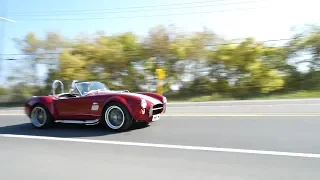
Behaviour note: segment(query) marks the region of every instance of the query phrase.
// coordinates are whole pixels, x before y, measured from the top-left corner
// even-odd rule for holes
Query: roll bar
[[[64,84],[59,80],[54,80],[52,84],[52,91],[53,95],[56,95],[55,91],[58,86],[58,84],[59,82],[61,86],[61,90],[62,92],[60,93],[64,93]]]

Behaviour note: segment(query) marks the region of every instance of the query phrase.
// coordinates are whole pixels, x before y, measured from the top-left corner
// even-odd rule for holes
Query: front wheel
[[[109,103],[104,109],[102,116],[102,123],[107,127],[113,130],[122,132],[127,130],[131,127],[133,123],[133,119],[129,112],[128,111],[125,106],[120,103]]]

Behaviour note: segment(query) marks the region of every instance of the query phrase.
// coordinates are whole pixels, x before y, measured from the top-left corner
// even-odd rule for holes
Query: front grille
[[[160,114],[163,110],[163,104],[157,104],[153,106],[152,109],[152,115]]]

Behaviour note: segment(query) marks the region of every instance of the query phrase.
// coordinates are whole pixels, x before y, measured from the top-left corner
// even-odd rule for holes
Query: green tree
[[[8,94],[8,90],[6,88],[0,87],[0,96],[3,96]]]
[[[58,76],[62,78],[61,79],[65,81],[72,82],[72,80],[82,79],[86,79],[87,78],[89,73],[87,70],[86,65],[87,67],[86,61],[80,56],[79,58],[78,56],[69,54],[69,52],[65,51],[61,53],[60,58],[59,69]]]
[[[16,40],[18,47],[25,56],[25,60],[20,69],[20,77],[16,70],[11,78],[25,82],[32,82],[37,84],[39,82],[35,75],[37,64],[46,64],[49,70],[46,89],[41,89],[43,93],[50,89],[53,79],[60,79],[67,83],[75,79],[99,80],[105,83],[112,89],[127,89],[133,91],[143,90],[143,86],[154,85],[156,68],[160,67],[166,69],[165,89],[166,93],[171,93],[169,87],[176,82],[184,86],[178,94],[191,95],[195,93],[211,94],[217,92],[224,94],[228,93],[238,97],[256,94],[262,94],[283,91],[290,91],[308,89],[319,89],[320,85],[319,63],[320,49],[320,28],[316,26],[295,34],[288,43],[281,47],[267,45],[252,38],[247,38],[236,44],[223,39],[208,29],[188,34],[177,32],[173,26],[154,26],[142,41],[133,33],[129,32],[107,36],[103,31],[98,32],[92,36],[81,36],[75,41],[69,41],[58,33],[48,32],[43,39],[34,33],[28,33],[25,37]],[[309,72],[301,73],[296,67],[299,63],[295,64],[290,61],[298,59],[301,58],[300,63],[310,63],[310,68]],[[38,88],[30,88],[23,94],[36,94],[40,92],[29,92],[30,89],[40,89]],[[300,54],[305,53],[311,55],[306,58]],[[184,82],[186,76],[190,77],[190,81]],[[27,87],[27,83],[22,83],[23,87]]]
[[[266,93],[281,89],[284,85],[284,81],[276,67],[278,67],[277,63],[278,64],[283,65],[279,62],[279,57],[276,55],[278,51],[265,47],[262,43],[258,42],[251,38],[248,38],[242,42],[238,45],[223,45],[219,47],[208,55],[209,59],[209,63],[212,67],[210,75],[213,78],[217,79],[218,82],[225,82],[226,80],[233,84],[232,88],[236,94],[239,93],[240,95],[247,94],[250,92],[255,92]],[[231,86],[223,86],[228,88]],[[274,55],[273,57],[270,55]]]
[[[31,82],[35,84],[39,84],[37,76],[37,64],[44,64],[48,65],[49,69],[53,69],[57,67],[58,63],[59,52],[64,48],[70,47],[70,45],[67,41],[63,39],[63,37],[56,33],[52,32],[48,32],[44,39],[40,39],[35,33],[28,33],[24,38],[20,39],[14,39],[22,53],[25,54],[24,59],[21,65],[29,68],[19,68],[20,72],[19,74],[16,73],[10,78],[15,79],[23,79],[23,82]]]
[[[320,84],[319,82],[320,78],[319,73],[320,61],[319,56],[320,58],[320,26],[310,26],[300,32],[297,32],[291,40],[286,46],[287,51],[289,59],[294,61],[292,66],[296,66],[291,68],[291,73],[287,77],[288,81],[287,82],[287,87],[290,87],[290,90],[316,89],[320,89]],[[309,71],[302,73],[298,71],[296,67],[305,63],[309,64]]]

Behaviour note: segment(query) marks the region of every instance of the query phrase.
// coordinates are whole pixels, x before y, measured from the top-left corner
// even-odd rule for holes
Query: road
[[[306,179],[311,180],[320,178],[320,125],[319,116],[320,99],[305,100],[222,102],[196,103],[191,104],[171,103],[168,112],[160,121],[153,123],[148,127],[136,127],[131,131],[123,133],[113,133],[98,126],[59,125],[52,129],[44,130],[32,129],[28,121],[19,108],[0,110],[0,157],[1,163],[0,179],[88,179],[104,179],[108,178],[127,179],[145,179],[149,178],[160,179],[205,179],[242,180],[255,179],[260,180],[281,179]]]

